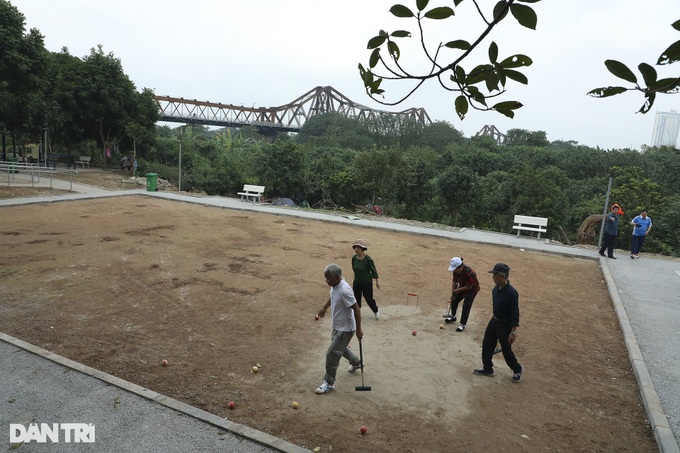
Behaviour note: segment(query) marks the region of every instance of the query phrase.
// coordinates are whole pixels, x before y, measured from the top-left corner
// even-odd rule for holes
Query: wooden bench
[[[253,201],[261,202],[265,187],[263,186],[251,185],[245,184],[243,187],[243,192],[236,193],[240,196],[241,201],[245,200],[247,201],[253,198]]]
[[[514,215],[514,224],[513,229],[517,229],[517,237],[519,237],[522,230],[527,231],[538,232],[538,239],[540,239],[540,234],[547,232],[548,218],[537,217],[520,215]]]
[[[90,160],[91,162],[91,157],[89,156],[79,156],[75,163],[80,165],[84,168],[86,165],[89,169]]]

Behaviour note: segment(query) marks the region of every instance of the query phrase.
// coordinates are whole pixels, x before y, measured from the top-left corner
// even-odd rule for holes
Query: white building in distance
[[[668,146],[677,148],[678,136],[680,132],[680,114],[674,110],[669,111],[671,112],[657,112],[656,114],[651,144],[652,147],[659,147]]]

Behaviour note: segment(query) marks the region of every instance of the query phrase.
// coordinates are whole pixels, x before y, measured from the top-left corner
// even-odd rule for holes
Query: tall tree
[[[0,0],[0,133],[4,136],[6,131],[13,135],[31,131],[35,126],[33,118],[39,111],[42,84],[46,73],[47,52],[44,47],[43,37],[35,28],[25,33],[25,17],[19,10],[6,0]],[[3,145],[2,154],[3,161],[6,157],[6,150]]]

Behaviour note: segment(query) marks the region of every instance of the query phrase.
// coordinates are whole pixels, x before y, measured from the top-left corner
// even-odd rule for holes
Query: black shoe
[[[519,371],[514,373],[512,377],[512,381],[513,383],[517,383],[521,381],[522,377],[523,370],[523,366],[520,365],[520,369]]]
[[[618,259],[616,257],[612,256],[608,256],[608,258],[613,259]]]
[[[605,257],[605,254],[601,252],[599,252],[599,255]]]
[[[477,368],[479,369],[474,369],[473,372],[475,375],[486,376],[492,376],[494,375],[494,371],[492,370],[487,370],[483,368]]]
[[[457,319],[457,317],[455,316],[451,316],[445,319],[445,323],[447,323],[447,324],[455,322]]]

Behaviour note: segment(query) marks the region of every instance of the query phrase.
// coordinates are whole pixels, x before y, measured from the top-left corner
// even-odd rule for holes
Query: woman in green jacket
[[[362,295],[368,304],[374,314],[376,321],[380,316],[379,309],[373,297],[373,279],[375,279],[377,289],[380,289],[378,273],[371,257],[365,253],[367,246],[365,241],[361,239],[357,239],[352,246],[355,254],[352,258],[352,268],[355,274],[353,284],[353,289],[356,300],[360,307]]]

